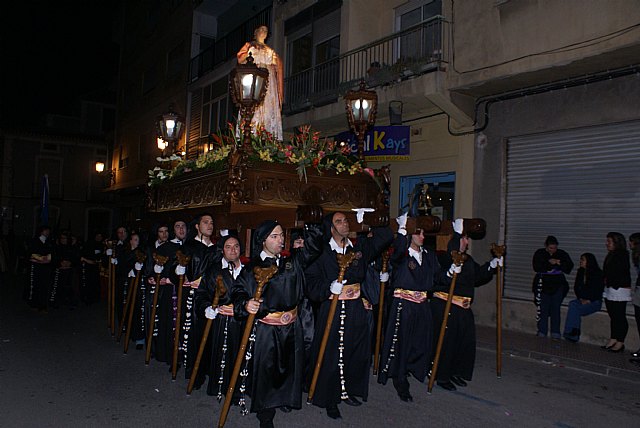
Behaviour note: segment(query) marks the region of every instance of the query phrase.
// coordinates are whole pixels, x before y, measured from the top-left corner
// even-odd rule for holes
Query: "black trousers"
[[[626,301],[614,301],[605,299],[605,303],[608,314],[610,318],[610,337],[620,342],[624,342],[628,331],[628,322],[626,318]]]

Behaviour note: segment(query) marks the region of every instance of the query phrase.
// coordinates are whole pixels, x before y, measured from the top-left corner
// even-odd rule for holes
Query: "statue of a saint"
[[[259,67],[266,68],[269,72],[269,79],[268,88],[263,103],[256,109],[251,122],[252,132],[255,133],[257,125],[262,125],[266,130],[274,135],[279,140],[283,140],[282,129],[282,121],[281,114],[283,99],[284,84],[283,71],[283,64],[280,58],[272,48],[265,44],[268,33],[268,27],[263,25],[256,28],[254,32],[254,40],[246,43],[237,53],[237,59],[239,63],[244,63],[250,52],[255,64]]]

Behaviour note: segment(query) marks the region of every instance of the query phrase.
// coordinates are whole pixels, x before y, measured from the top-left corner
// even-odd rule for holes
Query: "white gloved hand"
[[[175,271],[176,275],[184,275],[186,271],[186,267],[181,265],[177,265]]]
[[[379,276],[380,280],[380,282],[388,282],[389,280],[389,273],[387,272],[381,272]]]
[[[118,264],[118,262],[117,258],[111,258],[110,261],[111,259],[111,264],[116,265]]]
[[[205,317],[212,320],[216,318],[218,313],[218,308],[214,309],[210,306],[205,309]]]
[[[453,228],[454,232],[458,233],[458,234],[462,235],[463,231],[464,224],[464,220],[461,218],[457,218],[453,223]]]
[[[495,269],[498,265],[499,263],[499,259],[494,257],[490,262],[490,267],[491,269]]]
[[[343,287],[346,282],[346,279],[341,282],[336,280],[331,283],[330,289],[331,293],[337,295],[341,294],[341,292]]]
[[[112,256],[113,252],[113,250],[109,248],[109,249],[106,250],[106,255],[108,256]]]
[[[136,275],[133,269],[128,273],[128,277],[135,277]]]
[[[498,259],[498,266],[503,267],[504,265],[504,256],[500,256]]]
[[[376,211],[372,208],[353,208],[352,211],[356,212],[356,218],[358,223],[362,223],[364,219],[364,213],[367,212],[372,212]]]
[[[228,229],[220,229],[220,236],[223,237],[228,235],[229,233]]]
[[[142,270],[143,266],[143,264],[138,262],[136,262],[134,266],[136,271],[137,269],[138,271]]]
[[[157,275],[158,274],[162,273],[163,269],[163,266],[162,266],[155,264],[154,267],[154,271]]]
[[[454,263],[452,263],[448,271],[448,274],[451,278],[455,272],[455,274],[459,274],[461,272],[462,268],[462,266],[461,265],[457,265]]]
[[[396,218],[396,221],[398,225],[398,233],[403,234],[401,235],[406,236],[407,232],[406,231],[406,226],[408,214],[408,212],[405,212],[404,214]]]

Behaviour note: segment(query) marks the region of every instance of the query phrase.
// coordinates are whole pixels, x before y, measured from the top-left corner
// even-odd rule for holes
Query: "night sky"
[[[38,124],[45,113],[72,114],[80,96],[109,86],[110,82],[115,82],[118,64],[118,46],[114,39],[115,20],[120,13],[120,1],[71,0],[67,1],[26,0],[5,2],[0,20],[1,49],[0,64],[2,91],[0,95],[0,126],[29,128]]]

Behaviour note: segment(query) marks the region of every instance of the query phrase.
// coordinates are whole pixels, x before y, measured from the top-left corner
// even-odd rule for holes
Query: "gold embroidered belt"
[[[465,309],[469,309],[471,304],[471,297],[458,296],[454,295],[452,301],[452,303],[460,307]],[[435,292],[433,296],[443,300],[448,300],[448,293],[442,292]]]
[[[234,317],[234,309],[233,304],[229,304],[227,305],[218,306],[218,313],[222,315]]]
[[[264,324],[273,325],[287,325],[293,323],[297,318],[297,307],[289,311],[269,313],[268,315],[261,319],[258,320]]]
[[[416,303],[422,303],[426,301],[428,296],[426,291],[421,291],[409,290],[400,288],[396,288],[393,295],[394,297]]]
[[[343,286],[341,293],[338,297],[338,300],[354,300],[360,298],[360,286],[359,282],[354,284],[348,284]],[[330,300],[334,298],[333,293],[330,297]]]

